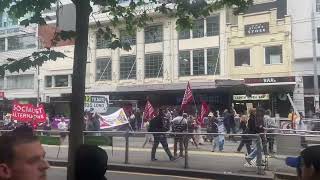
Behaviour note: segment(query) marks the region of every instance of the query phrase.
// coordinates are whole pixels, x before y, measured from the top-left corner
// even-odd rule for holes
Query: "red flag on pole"
[[[150,121],[152,119],[156,116],[155,113],[155,111],[149,100],[148,99],[144,110],[144,114],[143,116],[144,122]]]
[[[185,106],[186,105],[193,100],[192,90],[191,89],[190,84],[188,81],[187,87],[185,91],[181,106],[181,110],[184,110]]]
[[[202,124],[204,123],[204,119],[209,113],[209,107],[205,101],[202,101],[201,110],[199,122]]]

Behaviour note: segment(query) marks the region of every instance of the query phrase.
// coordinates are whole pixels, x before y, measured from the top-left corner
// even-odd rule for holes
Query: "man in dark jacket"
[[[151,153],[151,159],[152,161],[156,161],[157,160],[155,157],[156,150],[160,142],[162,145],[162,146],[169,157],[171,161],[174,161],[175,159],[172,154],[168,147],[167,138],[166,139],[166,134],[162,133],[155,133],[153,134],[154,138],[154,141]],[[160,108],[159,113],[154,119],[153,118],[150,122],[149,128],[149,132],[164,132],[168,131],[168,128],[166,126],[167,123],[165,122],[164,118],[164,114],[162,110]]]

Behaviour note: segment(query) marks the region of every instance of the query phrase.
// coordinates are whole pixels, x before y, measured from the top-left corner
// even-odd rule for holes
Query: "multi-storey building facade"
[[[319,95],[314,94],[314,67],[317,67],[317,75],[319,78],[320,62],[319,64],[320,48],[320,1],[318,0],[310,0],[302,2],[298,0],[289,0],[288,3],[288,13],[292,19],[292,41],[294,61],[293,62],[293,67],[294,73],[298,79],[297,84],[299,84],[299,88],[297,93],[296,98],[301,100],[296,105],[302,107],[307,117],[312,117],[315,111],[315,101],[319,101]],[[316,63],[313,62],[313,56],[317,59]],[[313,45],[315,48],[315,55],[313,52]],[[313,30],[315,31],[315,35],[313,38]]]
[[[118,49],[114,50],[107,49],[107,42],[97,33],[97,29],[91,27],[90,32],[89,56],[91,61],[88,68],[88,74],[89,80],[88,93],[106,93],[121,99],[135,99],[143,101],[149,96],[153,100],[155,104],[162,105],[166,104],[173,105],[178,105],[182,98],[187,81],[190,81],[195,93],[214,104],[222,103],[225,94],[215,93],[215,79],[226,78],[226,64],[224,51],[220,50],[224,48],[225,20],[225,11],[223,10],[206,18],[196,20],[196,25],[192,30],[188,30],[180,33],[176,31],[175,20],[165,17],[155,17],[154,22],[143,29],[139,29],[133,37],[118,29],[117,32],[121,39],[128,40],[132,46],[132,51],[126,51]],[[161,98],[165,95],[168,98]],[[226,97],[224,101],[228,101]]]
[[[235,91],[233,97],[233,102],[237,109],[241,110],[251,106],[255,107],[262,106],[266,109],[270,109],[275,114],[282,116],[286,116],[291,106],[286,94],[289,93],[292,95],[295,88],[295,78],[292,73],[292,58],[291,35],[291,22],[290,17],[285,14],[285,1],[269,1],[257,2],[244,14],[239,14],[234,21],[230,23],[227,29],[227,43],[228,50],[227,54],[228,70],[231,79],[243,79],[246,87],[246,93],[252,96],[246,97],[243,90],[239,92]]]
[[[19,20],[8,16],[9,15],[5,12],[0,13],[0,63],[5,63],[8,58],[19,59],[28,56],[32,53],[37,50],[38,46],[37,26],[22,27],[18,26]],[[36,102],[37,100],[38,88],[37,73],[36,69],[31,69],[24,72],[14,73],[6,73],[5,77],[0,80],[0,85],[1,91],[4,91],[6,98],[10,100],[17,98],[21,100]]]

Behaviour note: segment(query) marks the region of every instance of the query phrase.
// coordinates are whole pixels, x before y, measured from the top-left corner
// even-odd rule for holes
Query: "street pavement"
[[[175,176],[161,175],[148,174],[140,173],[121,172],[117,171],[107,171],[106,175],[107,179],[112,180],[128,180],[126,179],[135,180],[148,180],[152,178],[152,180],[169,180],[167,179],[174,180],[201,180],[196,178],[182,177]],[[66,168],[56,167],[51,167],[48,171],[48,180],[66,180],[66,176],[67,172],[66,173]]]
[[[233,173],[250,174],[257,174],[257,167],[245,167],[245,153],[234,153],[237,147],[239,142],[226,141],[224,152],[211,152],[212,146],[208,142],[202,145],[197,148],[190,144],[189,157],[189,169],[212,171],[231,174]],[[176,168],[184,169],[185,162],[184,159],[180,159],[174,162],[169,161],[168,157],[165,153],[160,145],[157,151],[156,157],[159,161],[150,161],[150,153],[152,144],[147,144],[145,148],[141,148],[145,138],[139,137],[134,137],[129,139],[129,163],[133,165],[139,165],[155,167]],[[109,156],[109,163],[124,164],[125,160],[125,141],[123,137],[113,137],[113,147],[101,147],[106,150]],[[295,170],[286,166],[284,162],[284,157],[278,156],[275,158],[270,158],[268,171],[277,172],[295,173]],[[68,146],[62,144],[58,159],[57,157],[58,146],[52,146],[44,145],[47,154],[47,158],[51,160],[67,160]],[[172,139],[169,139],[169,147],[173,153],[173,145]],[[242,151],[246,151],[244,147]]]

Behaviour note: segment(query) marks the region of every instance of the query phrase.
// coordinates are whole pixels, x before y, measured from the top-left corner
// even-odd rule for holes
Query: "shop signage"
[[[99,113],[105,113],[107,110],[109,102],[109,96],[107,95],[86,95],[85,98],[84,106],[84,110],[87,111]]]
[[[15,120],[23,122],[29,122],[33,120],[38,123],[47,121],[46,120],[46,115],[44,107],[42,104],[36,107],[31,104],[21,104],[17,102],[15,102],[13,103],[12,114],[12,119]]]
[[[295,77],[291,76],[289,77],[274,77],[258,78],[249,78],[245,79],[245,83],[247,84],[264,83],[271,83],[288,82],[295,82]]]
[[[264,22],[264,23],[251,24],[245,25],[245,35],[247,36],[259,34],[268,33],[269,31],[269,24],[268,22]]]
[[[251,97],[250,97],[246,95],[233,95],[233,100],[236,101],[248,101],[263,100],[269,100],[269,94],[252,94]]]

